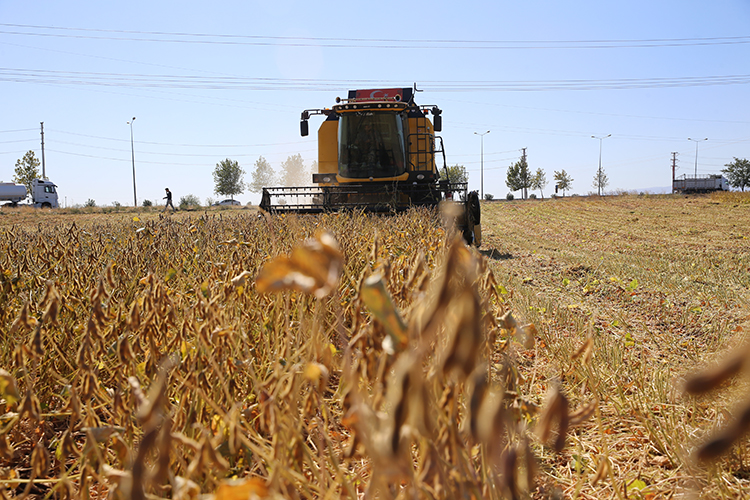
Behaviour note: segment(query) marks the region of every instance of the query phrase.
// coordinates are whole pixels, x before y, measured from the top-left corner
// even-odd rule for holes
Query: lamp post
[[[484,199],[483,190],[483,139],[484,135],[491,133],[489,130],[483,133],[474,132],[474,134],[480,136],[480,194],[480,199],[482,200]]]
[[[695,177],[697,180],[697,174],[698,154],[698,143],[701,142],[709,140],[707,139],[709,138],[700,139],[696,139],[688,138],[689,141],[692,141],[696,143],[695,165]]]
[[[131,139],[131,151],[132,167],[133,179],[134,201],[134,207],[137,207],[136,183],[135,167],[134,158],[134,153],[133,130],[133,122],[137,117],[132,117],[134,118],[126,123],[130,125]]]
[[[592,135],[591,137],[600,140],[599,163],[597,175],[597,181],[598,195],[601,196],[601,178],[602,172],[601,168],[602,162],[601,164],[602,156],[602,145],[603,139],[611,137],[611,133],[606,136],[598,137]]]

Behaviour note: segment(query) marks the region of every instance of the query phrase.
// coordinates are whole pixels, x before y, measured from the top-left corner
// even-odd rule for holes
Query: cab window
[[[390,113],[366,112],[343,114],[340,120],[339,129],[339,174],[344,177],[355,178],[385,178],[399,176],[405,172],[405,161],[403,119],[401,115]]]

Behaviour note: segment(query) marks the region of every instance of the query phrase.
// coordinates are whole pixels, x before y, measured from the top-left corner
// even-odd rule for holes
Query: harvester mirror
[[[442,117],[439,115],[435,115],[434,118],[434,130],[438,132],[442,131]]]
[[[308,136],[309,132],[309,130],[308,121],[304,120],[300,121],[300,126],[301,136],[304,136],[302,137]]]
[[[434,117],[433,124],[434,130],[438,132],[442,131],[442,119],[441,115],[442,111],[436,106],[434,106],[431,111]]]

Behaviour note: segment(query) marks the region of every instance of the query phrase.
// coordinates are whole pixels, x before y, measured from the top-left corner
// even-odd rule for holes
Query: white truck
[[[56,185],[51,181],[44,179],[34,179],[32,183],[31,198],[31,205],[37,208],[58,208],[59,206]],[[5,205],[16,206],[27,197],[27,189],[25,185],[20,184],[0,182],[0,202],[9,202]]]
[[[696,193],[718,191],[729,191],[730,187],[727,179],[721,175],[715,175],[697,176],[691,176],[683,175],[673,180],[673,192],[682,193]]]

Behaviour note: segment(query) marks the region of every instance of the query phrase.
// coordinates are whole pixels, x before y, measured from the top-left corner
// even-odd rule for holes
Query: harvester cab
[[[266,211],[279,212],[314,213],[347,209],[359,209],[369,212],[388,212],[401,211],[414,206],[436,206],[442,201],[453,200],[464,205],[461,227],[468,242],[478,245],[480,238],[478,197],[468,195],[466,182],[452,182],[448,175],[442,138],[436,135],[442,128],[442,111],[436,106],[419,106],[414,101],[415,88],[396,88],[389,89],[350,90],[346,99],[337,98],[332,108],[304,110],[301,116],[300,131],[302,136],[309,135],[309,119],[317,114],[326,117],[318,130],[318,171],[312,174],[311,184],[306,186],[267,187],[263,189],[260,207]],[[438,166],[439,161],[445,175],[441,178]]]

